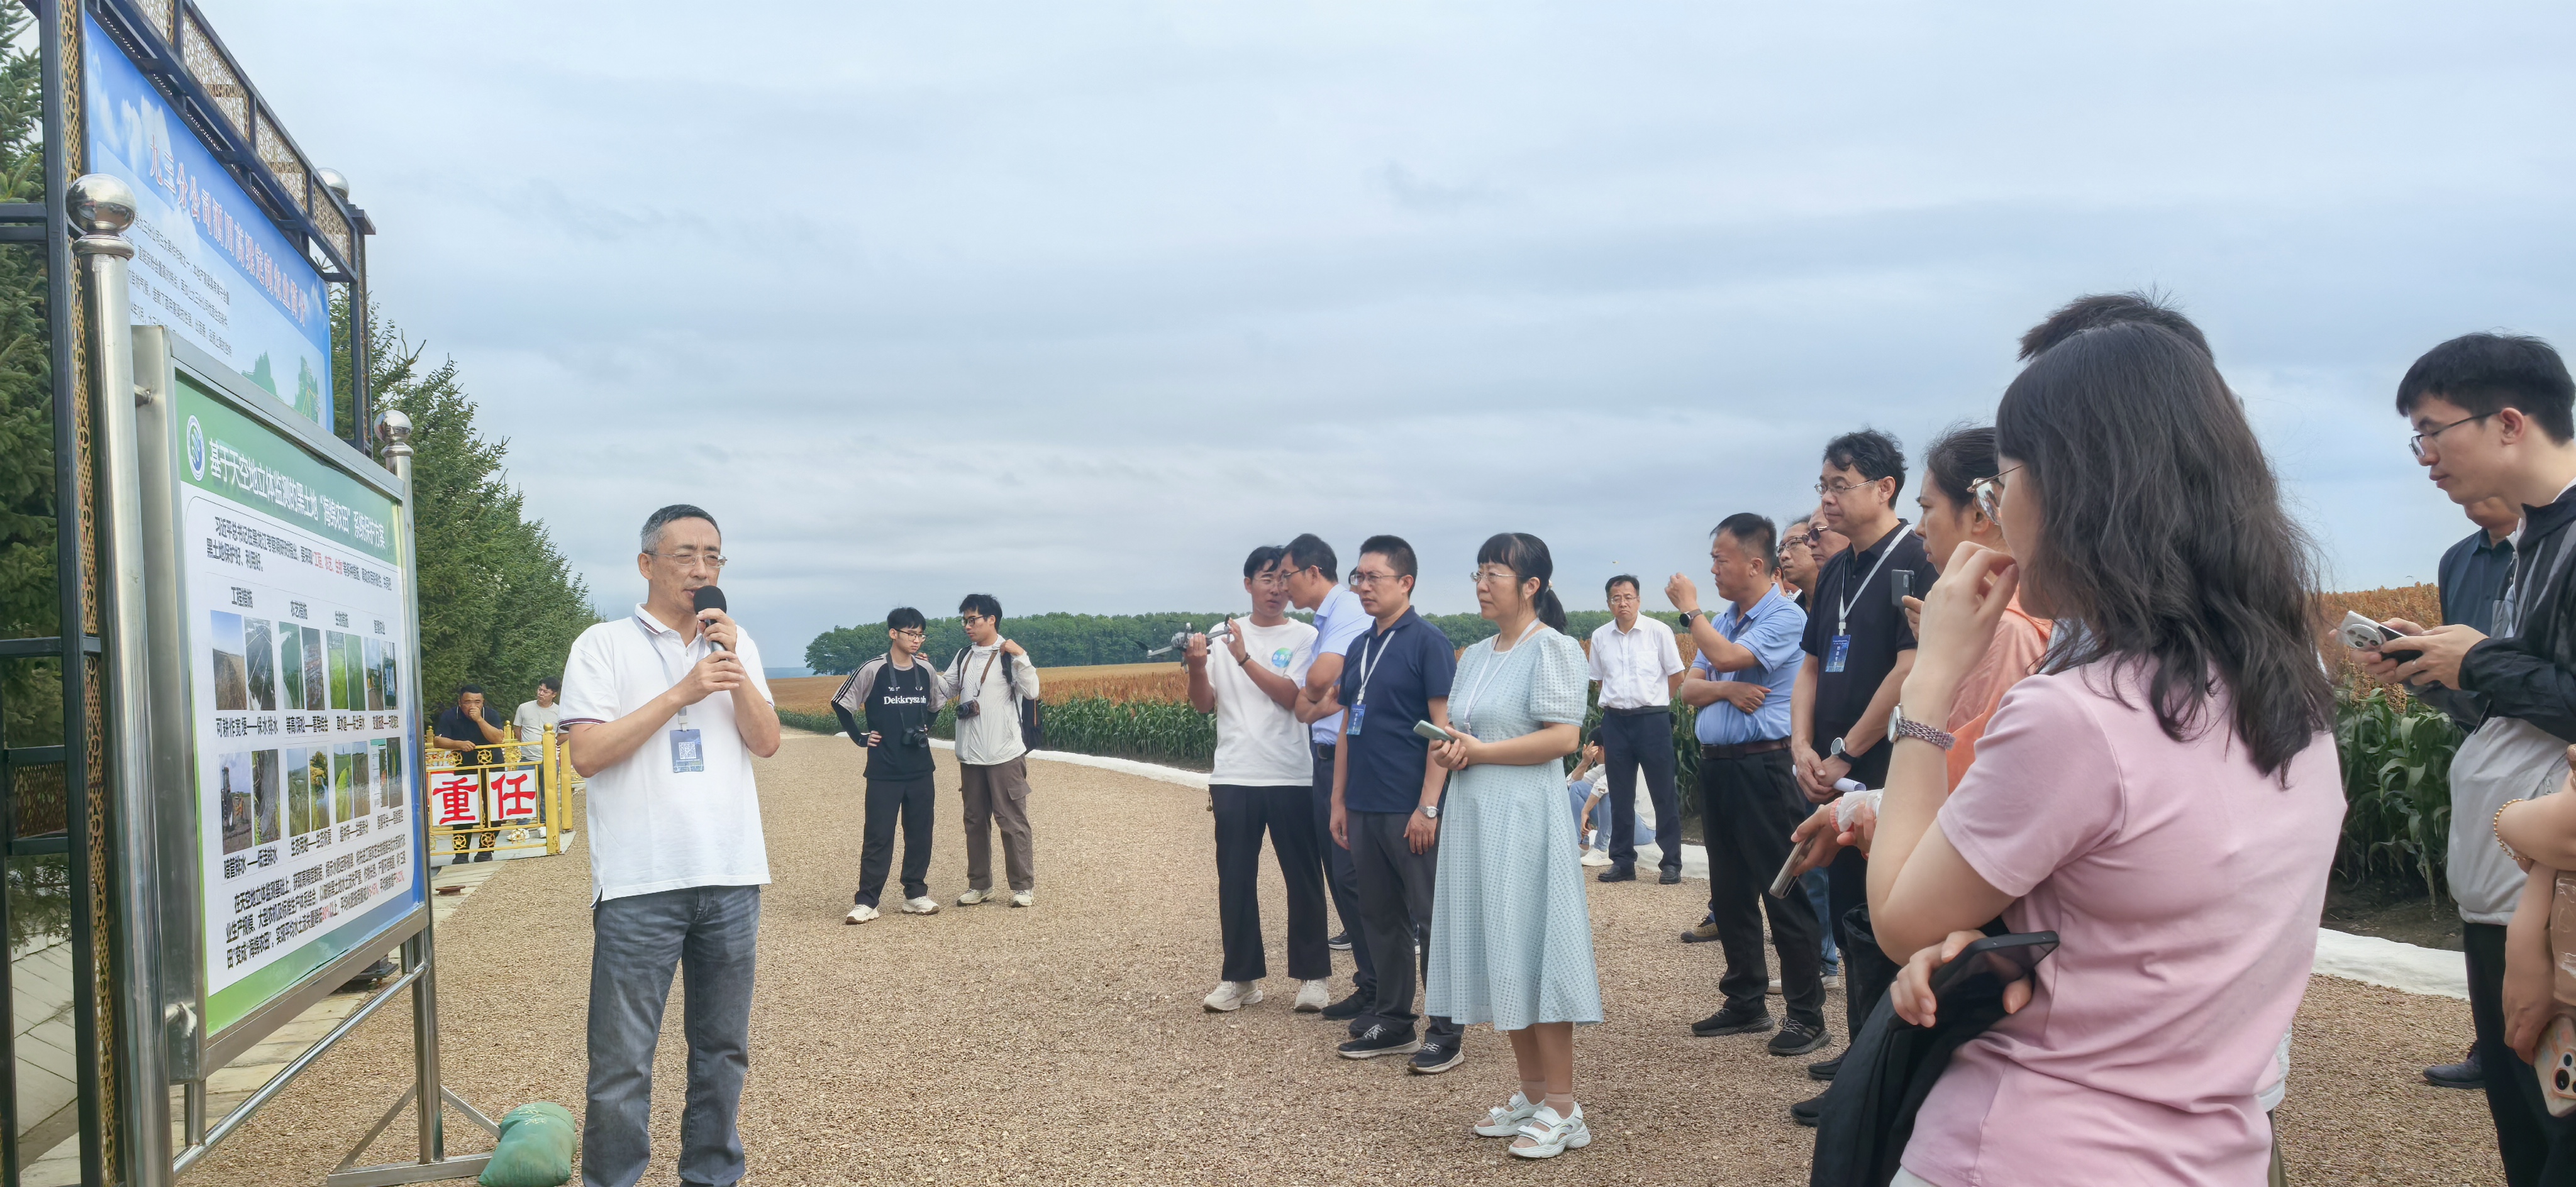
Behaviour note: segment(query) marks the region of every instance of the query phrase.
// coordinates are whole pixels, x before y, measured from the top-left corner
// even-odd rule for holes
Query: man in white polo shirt
[[[675,504],[654,512],[642,529],[638,569],[648,582],[648,597],[630,616],[590,627],[576,640],[567,663],[562,715],[572,766],[588,780],[586,817],[594,876],[594,945],[588,1016],[589,1073],[582,1150],[584,1187],[631,1187],[644,1175],[649,1155],[650,1073],[675,966],[684,970],[689,1074],[677,1170],[682,1183],[726,1187],[741,1179],[745,1163],[735,1121],[744,1080],[761,886],[770,881],[751,759],[776,753],[781,733],[756,644],[723,610],[695,611],[693,591],[713,583],[724,565],[719,529],[708,512]]]
[[[1681,822],[1675,790],[1677,758],[1668,703],[1684,672],[1673,630],[1662,621],[1642,615],[1639,579],[1622,573],[1604,586],[1613,620],[1594,630],[1590,640],[1590,676],[1601,685],[1598,703],[1605,716],[1597,733],[1606,755],[1608,802],[1612,811],[1611,866],[1598,876],[1603,883],[1635,879],[1636,781],[1642,767],[1653,811],[1662,884],[1679,883],[1681,866]]]

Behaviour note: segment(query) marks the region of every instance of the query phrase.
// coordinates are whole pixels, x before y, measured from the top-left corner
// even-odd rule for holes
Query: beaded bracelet
[[[2506,809],[2527,801],[2519,797],[2507,801],[2497,809],[2491,822],[2491,830],[2499,846],[2507,856],[2518,863],[2527,860],[2502,838],[2500,831],[2501,816]]]

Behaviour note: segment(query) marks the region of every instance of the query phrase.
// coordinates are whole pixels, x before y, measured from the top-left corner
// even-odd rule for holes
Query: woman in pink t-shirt
[[[2159,326],[2115,325],[2085,331],[2040,355],[2007,390],[1996,418],[2002,473],[1976,491],[2012,551],[1963,550],[1928,597],[1873,850],[1869,898],[1876,937],[1905,967],[1892,994],[1898,1013],[1917,1024],[1934,1019],[1929,975],[1999,914],[2014,931],[2057,931],[2062,946],[2005,997],[2012,1014],[1959,1050],[1917,1115],[1900,1184],[2256,1184],[2265,1178],[2271,1133],[2258,1097],[2306,986],[2325,885],[2344,807],[2331,728],[2333,700],[2308,630],[2314,571],[2307,542],[2282,509],[2275,477],[2240,408],[2203,352]],[[1960,785],[1945,797],[1944,733],[1956,697],[2014,598],[2074,638],[2004,696]]]

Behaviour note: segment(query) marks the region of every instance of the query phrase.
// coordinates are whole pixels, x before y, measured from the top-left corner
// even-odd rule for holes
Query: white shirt
[[[542,707],[535,699],[520,705],[512,719],[520,740],[539,743],[521,748],[523,762],[541,762],[543,758],[542,732],[545,726],[558,726],[558,748],[562,743],[560,724],[562,709],[561,703]]]
[[[698,731],[704,770],[675,772],[672,733],[681,728],[679,715],[657,724],[652,736],[629,757],[588,777],[586,816],[594,877],[594,902],[698,886],[763,885],[770,881],[751,756],[737,729],[732,693],[709,697],[685,709],[686,728]],[[567,659],[561,710],[561,726],[614,721],[636,711],[674,685],[712,649],[704,631],[687,644],[638,605],[629,618],[595,624],[577,638]],[[756,643],[746,630],[739,635],[739,656],[755,693],[773,703]]]
[[[960,717],[956,723],[956,759],[961,764],[984,766],[1002,765],[1027,754],[1019,723],[1020,701],[1037,699],[1041,693],[1035,667],[1026,656],[1010,656],[1009,679],[1004,678],[1004,655],[997,644],[990,647],[971,646],[954,660],[949,674],[960,683],[955,697],[959,702],[980,701],[982,707],[973,718]]]
[[[1313,625],[1319,633],[1314,652],[1318,656],[1347,656],[1350,646],[1374,625],[1374,621],[1361,604],[1356,594],[1344,585],[1337,583],[1321,602],[1315,612]],[[1337,711],[1310,724],[1310,741],[1318,745],[1331,746],[1337,743],[1344,713]]]
[[[1216,696],[1217,741],[1210,783],[1231,786],[1307,786],[1313,782],[1314,766],[1305,725],[1298,722],[1292,709],[1278,705],[1257,685],[1222,640],[1210,640],[1206,674]],[[1291,618],[1279,626],[1263,627],[1240,621],[1249,661],[1285,678],[1302,689],[1313,660],[1317,629]]]
[[[1633,628],[1622,633],[1615,619],[1595,629],[1590,638],[1589,672],[1592,679],[1602,684],[1598,704],[1604,709],[1632,709],[1668,706],[1670,695],[1669,677],[1684,671],[1673,629],[1658,619],[1640,613]]]

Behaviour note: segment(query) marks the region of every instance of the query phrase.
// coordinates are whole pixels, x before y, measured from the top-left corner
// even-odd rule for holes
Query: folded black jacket
[[[1895,1176],[1918,1110],[1958,1049],[2006,1016],[2000,996],[1948,1005],[1930,1028],[1916,1026],[1895,1016],[1891,994],[1883,993],[1850,1044],[1822,1104],[1810,1179],[1811,1187],[1885,1187]],[[1850,945],[1877,948],[1862,907],[1845,916]],[[1988,935],[2004,934],[2008,930],[1999,918],[1981,929]],[[1853,970],[1852,954],[1846,952],[1846,971]]]

